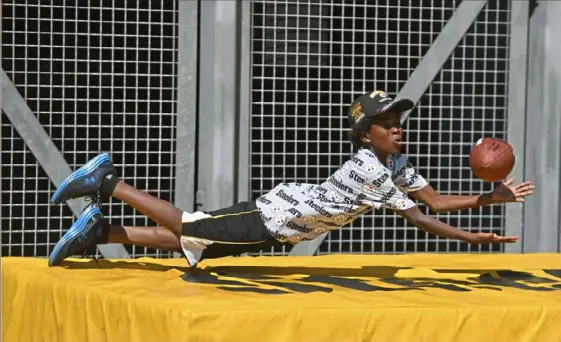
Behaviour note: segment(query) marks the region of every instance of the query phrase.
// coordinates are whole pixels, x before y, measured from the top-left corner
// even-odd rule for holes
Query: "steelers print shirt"
[[[349,223],[372,209],[384,208],[405,210],[417,205],[407,197],[406,192],[419,190],[427,184],[426,180],[418,174],[404,156],[400,154],[389,156],[385,167],[374,153],[366,149],[362,149],[322,184],[318,185],[295,183],[282,183],[266,194],[258,198],[256,202],[265,225],[274,237],[282,242],[297,243],[304,240],[310,240],[329,230],[337,229]]]

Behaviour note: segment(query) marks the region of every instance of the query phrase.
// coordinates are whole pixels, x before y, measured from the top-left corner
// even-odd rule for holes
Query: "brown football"
[[[497,138],[489,137],[478,139],[470,154],[470,166],[473,173],[479,179],[490,182],[496,182],[504,180],[511,172],[514,166],[515,158],[512,147],[508,142]]]

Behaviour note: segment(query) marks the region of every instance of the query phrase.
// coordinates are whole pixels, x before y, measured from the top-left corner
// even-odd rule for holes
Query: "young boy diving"
[[[470,196],[438,194],[401,153],[403,132],[400,120],[402,113],[414,108],[414,103],[407,99],[394,100],[381,90],[363,94],[352,103],[349,109],[350,141],[359,151],[321,184],[281,183],[267,193],[254,200],[240,202],[229,207],[213,211],[190,213],[135,188],[119,178],[108,153],[100,154],[66,178],[52,197],[54,204],[80,197],[90,197],[94,199],[56,245],[49,258],[49,266],[60,265],[65,258],[87,251],[99,244],[114,243],[129,244],[183,253],[190,266],[196,266],[201,260],[269,250],[273,247],[290,247],[302,241],[311,240],[325,232],[343,227],[369,211],[384,208],[391,209],[417,228],[442,237],[455,239],[475,244],[500,242],[515,243],[519,237],[509,236],[504,237],[491,233],[473,233],[453,227],[423,213],[409,197],[426,204],[433,212],[454,211],[505,202],[523,202],[525,197],[531,194],[534,187],[530,181],[514,185],[511,178],[495,187],[492,192]],[[111,197],[123,201],[160,225],[155,227],[124,227],[112,224],[102,215],[101,204]]]

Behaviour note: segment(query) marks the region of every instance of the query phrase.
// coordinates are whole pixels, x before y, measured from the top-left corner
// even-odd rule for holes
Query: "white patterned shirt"
[[[428,184],[424,178],[417,173],[405,156],[398,154],[389,156],[385,166],[374,153],[367,149],[362,149],[320,185],[297,183],[282,183],[266,194],[258,198],[256,202],[266,227],[277,240],[295,244],[301,241],[310,240],[330,230],[337,229],[351,222],[372,209],[384,208],[405,210],[417,205],[407,197],[407,192],[419,190]]]

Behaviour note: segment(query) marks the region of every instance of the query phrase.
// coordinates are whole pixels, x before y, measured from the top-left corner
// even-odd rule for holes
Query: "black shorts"
[[[240,202],[230,207],[208,212],[190,214],[195,220],[191,222],[184,222],[182,225],[182,238],[187,238],[195,240],[204,240],[212,243],[206,246],[201,255],[199,261],[229,256],[235,256],[247,253],[269,252],[274,247],[277,251],[283,247],[286,247],[285,251],[290,251],[294,245],[287,243],[282,243],[274,238],[265,226],[261,218],[259,210],[254,201],[250,202]]]

